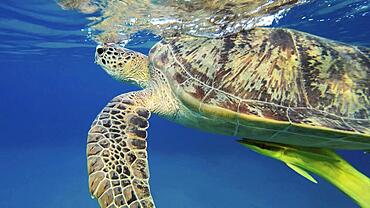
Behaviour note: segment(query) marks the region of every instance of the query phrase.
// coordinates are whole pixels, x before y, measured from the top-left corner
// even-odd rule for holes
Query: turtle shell
[[[188,36],[180,36],[163,40],[152,49],[150,57],[154,66],[164,72],[174,93],[186,107],[204,117],[215,118],[224,122],[233,124],[234,135],[265,141],[307,146],[337,148],[342,149],[370,149],[370,50],[365,48],[358,48],[304,33],[287,29],[257,28],[249,31],[245,31],[223,38],[213,39]]]

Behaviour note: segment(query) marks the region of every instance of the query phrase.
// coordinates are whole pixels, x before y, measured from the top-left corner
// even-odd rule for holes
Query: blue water
[[[115,81],[93,62],[95,43],[87,39],[88,32],[84,29],[88,23],[86,16],[73,11],[62,11],[54,1],[42,0],[1,0],[0,5],[0,191],[0,208],[17,208],[21,207],[34,208],[88,208],[98,207],[96,201],[90,198],[88,191],[87,173],[85,159],[86,134],[93,119],[111,98],[119,94],[136,89]],[[281,163],[257,154],[236,143],[234,138],[206,133],[177,125],[153,115],[149,132],[149,158],[151,178],[151,188],[157,208],[177,208],[280,207],[356,207],[355,203],[332,185],[317,177],[319,184],[314,184],[300,176]],[[334,22],[352,11],[351,6],[331,11],[327,10],[327,4],[343,3],[345,1],[315,1],[311,4],[294,9],[275,26],[287,26],[329,38],[359,45],[370,46],[370,21],[369,6],[351,17]],[[370,176],[369,156],[357,151],[340,151],[341,155],[362,172]],[[369,1],[352,1],[366,5]],[[137,48],[142,52],[147,52],[149,48]]]

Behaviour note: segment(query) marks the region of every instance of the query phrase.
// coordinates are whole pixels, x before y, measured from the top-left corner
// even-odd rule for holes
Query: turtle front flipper
[[[342,158],[333,151],[329,149],[321,148],[313,148],[293,146],[247,139],[238,141],[243,145],[254,151],[264,155],[281,161],[287,164],[292,169],[312,182],[317,182],[307,171],[312,172],[322,177],[341,190],[350,197],[358,204],[362,207],[370,208],[370,195],[365,193],[370,193],[370,179],[366,176],[358,171]]]
[[[147,136],[148,120],[150,116],[150,112],[144,105],[140,96],[135,92],[118,96],[109,102],[107,106],[102,110],[93,123],[88,135],[87,154],[88,159],[89,189],[93,197],[97,198],[101,208],[109,207],[110,208],[116,207],[131,208],[135,207],[150,208],[155,207],[149,188],[149,176],[147,156],[147,144],[146,140]]]

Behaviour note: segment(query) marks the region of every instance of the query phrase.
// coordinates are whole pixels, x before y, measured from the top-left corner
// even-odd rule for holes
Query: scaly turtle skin
[[[98,200],[101,207],[155,207],[149,188],[149,177],[146,147],[148,120],[152,112],[181,124],[211,132],[235,136],[249,139],[243,143],[267,154],[274,150],[283,152],[280,160],[293,161],[286,163],[299,173],[312,180],[300,167],[305,169],[305,161],[317,161],[324,159],[327,165],[340,160],[328,149],[370,149],[370,119],[369,91],[370,61],[368,49],[349,46],[293,30],[256,28],[256,29],[217,39],[211,39],[188,36],[179,36],[162,40],[152,48],[148,57],[139,53],[111,44],[106,44],[97,47],[96,60],[109,74],[119,80],[139,85],[143,90],[119,95],[110,102],[97,117],[90,129],[87,148],[90,191]],[[288,148],[294,149],[294,157],[310,158],[296,161],[291,155],[282,157]],[[357,192],[370,190],[367,184],[365,188]],[[271,145],[271,141],[279,146]]]

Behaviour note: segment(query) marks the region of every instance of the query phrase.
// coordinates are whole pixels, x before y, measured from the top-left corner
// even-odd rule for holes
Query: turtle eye
[[[104,51],[104,49],[100,47],[99,46],[96,50],[99,55],[102,55]]]

